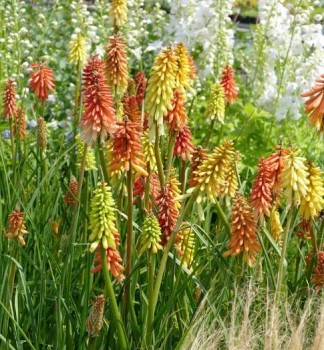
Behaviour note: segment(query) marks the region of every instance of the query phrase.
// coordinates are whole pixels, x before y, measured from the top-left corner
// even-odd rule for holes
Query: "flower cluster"
[[[29,86],[31,90],[35,91],[36,96],[43,104],[48,98],[50,91],[54,91],[55,88],[53,72],[45,63],[40,63],[38,64],[32,64],[31,67],[34,71],[30,76],[30,81]]]
[[[18,115],[17,114],[16,93],[16,89],[14,80],[8,79],[6,82],[3,95],[3,101],[2,105],[3,111],[3,116],[9,120],[10,118],[14,118]]]
[[[144,253],[143,252],[148,249],[155,255],[158,251],[162,249],[162,247],[160,243],[161,239],[161,230],[158,221],[154,215],[149,215],[144,220],[142,232],[140,238],[140,253]]]
[[[23,214],[19,209],[15,209],[8,217],[8,228],[6,232],[5,230],[4,236],[9,238],[10,239],[17,239],[20,244],[24,246],[26,245],[24,238],[24,237],[28,232],[25,225],[24,215]]]
[[[238,194],[235,198],[231,216],[231,224],[232,228],[231,235],[231,239],[229,245],[229,250],[223,254],[226,256],[232,255],[235,256],[243,252],[243,259],[250,267],[255,263],[256,255],[260,249],[260,245],[258,241],[257,234],[257,226],[254,215],[250,207],[247,203],[245,198]]]
[[[94,336],[99,334],[102,328],[103,324],[104,311],[105,305],[105,299],[103,294],[97,296],[92,306],[88,317],[86,321],[86,328],[90,335]]]
[[[85,111],[82,117],[81,123],[80,125],[82,129],[81,137],[90,147],[99,137],[102,142],[106,139],[108,134],[112,135],[115,130],[116,120],[111,93],[108,88],[105,75],[105,64],[99,59],[97,55],[92,55],[83,70],[83,83],[84,103]]]

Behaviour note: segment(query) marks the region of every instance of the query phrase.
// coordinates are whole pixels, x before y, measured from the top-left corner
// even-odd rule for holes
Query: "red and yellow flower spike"
[[[251,268],[255,262],[256,256],[260,249],[260,245],[258,241],[257,234],[257,226],[255,218],[251,208],[248,204],[245,198],[239,194],[235,197],[232,210],[231,219],[231,224],[232,228],[231,233],[231,239],[229,245],[229,250],[223,254],[228,257],[230,255],[235,256],[243,252],[243,259]]]
[[[114,93],[115,92],[121,94],[125,91],[128,85],[128,71],[127,64],[128,60],[125,48],[126,44],[121,36],[114,35],[114,36],[109,37],[109,44],[106,48],[106,56],[105,58],[106,72],[108,84]]]
[[[221,197],[225,197],[234,198],[235,195],[238,189],[238,179],[237,170],[239,167],[241,156],[239,152],[235,152],[235,156],[231,165],[228,169],[224,177],[225,177],[224,185],[221,190]]]
[[[310,162],[307,163],[307,168],[309,175],[308,179],[310,184],[308,184],[306,196],[302,197],[299,212],[305,221],[306,220],[317,217],[320,211],[322,210],[324,202],[323,195],[324,197],[324,192],[323,181],[321,176],[321,172],[320,168],[316,167]]]
[[[185,108],[185,95],[183,91],[179,90],[175,90],[174,92],[174,96],[171,103],[172,103],[172,108],[168,110],[167,116],[164,118],[167,120],[170,131],[173,133],[183,129],[187,123],[187,116]]]
[[[190,128],[188,124],[186,124],[183,129],[180,130],[177,135],[176,138],[174,146],[174,151],[173,153],[175,156],[179,155],[183,161],[192,159],[191,158],[191,156],[194,150],[192,142],[192,136]]]
[[[194,187],[198,184],[198,168],[207,157],[207,150],[205,149],[201,146],[196,146],[192,154],[190,165],[190,174],[189,183],[188,181],[189,186]]]
[[[112,172],[121,171],[129,171],[132,167],[135,171],[137,173],[143,176],[147,176],[146,168],[146,164],[143,160],[144,156],[142,152],[142,147],[140,139],[140,133],[141,129],[140,124],[129,121],[126,119],[122,122],[117,123],[118,128],[114,135],[113,142],[112,159],[110,165],[110,169]]]
[[[34,72],[30,74],[30,79],[29,86],[31,90],[35,92],[37,98],[43,103],[48,99],[49,92],[54,91],[55,87],[54,80],[55,82],[52,69],[47,66],[46,63],[39,63],[37,64],[32,64],[30,68],[34,70]]]
[[[80,126],[82,129],[81,137],[87,145],[91,146],[96,142],[98,138],[102,141],[106,139],[108,134],[113,135],[116,127],[116,119],[111,92],[109,90],[105,75],[105,65],[98,57],[98,55],[92,55],[83,70],[83,85],[84,103],[85,111],[82,118]]]
[[[137,101],[136,96],[127,96],[129,97],[124,97],[122,101],[123,103],[123,115],[127,117],[131,122],[134,122],[140,125],[142,125],[141,116],[141,112]]]
[[[175,247],[178,253],[181,257],[180,259],[184,266],[185,266],[191,270],[192,270],[191,266],[193,261],[195,248],[195,236],[194,232],[192,228],[188,223],[184,222],[181,226],[180,230],[177,232],[176,239]]]
[[[144,72],[143,71],[139,71],[135,76],[136,90],[136,98],[139,106],[141,107],[144,99],[146,86],[147,84],[147,79]]]
[[[166,49],[162,49],[155,59],[155,63],[151,71],[150,78],[148,82],[146,97],[146,107],[149,114],[148,117],[149,121],[150,135],[151,140],[154,141],[156,136],[156,131],[158,136],[164,135],[164,130],[163,119],[167,114],[168,110],[172,110],[173,91],[176,85],[175,79],[177,66],[176,61],[177,59],[171,46]]]
[[[113,277],[120,281],[122,281],[125,277],[123,273],[124,269],[124,268],[121,263],[122,263],[122,258],[119,251],[118,252],[118,248],[120,244],[119,238],[119,234],[118,233],[114,233],[115,241],[116,248],[110,247],[109,246],[106,250],[106,255],[107,265],[110,272],[112,273]],[[96,249],[94,261],[95,266],[89,271],[92,273],[96,273],[102,270],[101,248],[100,244]]]
[[[14,80],[8,79],[6,82],[3,95],[2,104],[3,112],[2,112],[4,117],[9,120],[9,119],[14,118],[18,115],[18,110],[16,102],[16,88]]]
[[[66,192],[64,198],[66,205],[70,206],[74,206],[77,202],[76,198],[77,198],[78,187],[78,183],[75,177],[73,176],[72,175]]]
[[[255,180],[253,184],[250,202],[252,206],[255,210],[256,217],[261,219],[263,222],[265,215],[269,217],[272,205],[272,180],[270,176],[270,172],[267,166],[267,164],[262,157],[259,161],[257,175]]]
[[[23,140],[26,136],[26,129],[27,125],[25,113],[23,109],[22,108],[18,108],[17,115],[15,118],[14,123],[13,133],[18,139]]]
[[[225,96],[225,100],[230,104],[232,104],[236,101],[238,94],[238,89],[236,85],[233,69],[228,65],[224,67],[222,74],[221,80],[221,84],[224,89]]]
[[[318,132],[324,132],[324,74],[316,79],[316,83],[310,91],[305,92],[300,95],[303,97],[310,97],[305,103],[305,113],[308,114],[310,123]]]

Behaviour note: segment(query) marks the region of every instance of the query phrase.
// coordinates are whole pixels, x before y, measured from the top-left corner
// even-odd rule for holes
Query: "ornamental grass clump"
[[[111,93],[107,85],[107,81],[105,75],[105,67],[104,62],[99,59],[98,55],[92,55],[89,59],[83,70],[83,83],[84,106],[85,110],[81,120],[80,126],[82,130],[81,137],[88,146],[92,146],[98,139],[102,142],[110,135],[112,136],[116,127],[116,117]]]
[[[91,200],[90,221],[90,227],[91,233],[89,239],[92,243],[90,247],[90,252],[94,252],[96,248],[100,245],[106,250],[109,247],[116,249],[116,241],[115,236],[118,232],[115,224],[116,219],[115,212],[115,203],[111,193],[111,188],[103,182],[99,182],[96,189],[94,191],[93,196]]]
[[[238,193],[234,200],[231,216],[231,239],[229,245],[229,250],[223,254],[228,257],[230,255],[235,256],[242,253],[243,255],[243,259],[251,268],[255,262],[256,256],[260,249],[260,245],[258,241],[257,232],[257,227],[256,220],[251,208],[248,204],[245,198]]]

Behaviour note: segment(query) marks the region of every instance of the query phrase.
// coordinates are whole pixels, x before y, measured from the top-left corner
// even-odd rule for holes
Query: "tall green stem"
[[[216,198],[215,200],[215,204],[217,212],[226,229],[228,232],[229,234],[231,231],[231,227],[226,217],[226,216],[219,203]]]
[[[129,303],[131,302],[130,293],[130,283],[129,278],[132,268],[132,256],[133,234],[133,185],[132,168],[130,164],[130,169],[127,173],[127,190],[128,196],[127,219],[127,226],[126,249],[126,262],[125,275],[126,279],[125,294],[125,324],[127,324],[127,317],[129,309]]]
[[[289,211],[287,220],[284,233],[283,242],[279,267],[278,274],[276,290],[275,297],[275,307],[277,307],[280,300],[281,291],[284,273],[284,269],[286,253],[288,240],[293,213],[293,209],[292,207]]]
[[[172,168],[173,153],[176,136],[174,133],[172,133],[169,139],[168,150],[166,166],[166,176],[165,181],[167,182],[169,178],[170,172],[171,166]]]
[[[100,142],[100,140],[98,140],[98,148],[100,161],[104,178],[104,180],[108,185],[109,181],[109,178],[108,169],[104,152],[103,147],[103,146]]]
[[[158,174],[161,188],[163,186],[165,182],[164,175],[163,166],[162,162],[160,149],[159,144],[159,138],[158,127],[156,124],[156,135],[154,147],[155,156],[158,170]]]
[[[151,305],[148,311],[149,311],[148,320],[151,320],[147,324],[147,334],[151,334],[153,327],[154,314],[163,277],[167,261],[168,255],[173,245],[175,240],[176,234],[180,227],[186,214],[190,209],[194,203],[196,199],[197,194],[193,193],[185,207],[183,206],[175,227],[171,235],[163,254],[157,276],[151,301],[150,300]],[[146,344],[149,346],[152,344]]]
[[[126,336],[125,331],[120,313],[118,307],[114,292],[112,283],[109,272],[107,263],[106,250],[103,248],[101,248],[101,258],[103,270],[103,275],[105,283],[105,296],[108,296],[110,301],[110,305],[113,315],[115,323],[117,329],[119,345],[119,349],[124,350],[128,349]]]

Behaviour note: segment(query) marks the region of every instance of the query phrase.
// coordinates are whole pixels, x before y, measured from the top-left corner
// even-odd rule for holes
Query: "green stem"
[[[226,124],[222,124],[220,129],[219,134],[217,141],[217,146],[219,145],[223,137],[224,131],[224,125]]]
[[[109,272],[107,263],[106,250],[103,248],[101,248],[101,255],[102,267],[103,275],[105,283],[105,296],[108,296],[110,301],[110,307],[111,307],[115,323],[117,329],[119,345],[119,349],[124,350],[128,349],[127,343],[126,336],[122,320],[118,307],[114,292],[112,283]]]
[[[158,272],[151,302],[151,306],[149,312],[148,318],[152,322],[147,324],[147,330],[151,330],[153,326],[154,314],[163,277],[169,252],[174,243],[177,231],[178,231],[185,216],[195,202],[198,193],[193,193],[185,207],[183,206],[175,227],[171,235],[163,254]]]
[[[124,316],[125,324],[127,324],[127,317],[129,309],[129,303],[131,302],[130,293],[130,283],[129,278],[132,268],[132,256],[133,234],[133,185],[132,168],[130,163],[130,169],[127,173],[127,192],[128,196],[127,219],[127,226],[126,249],[126,262],[125,275],[126,279],[125,294],[125,314]]]
[[[168,150],[166,166],[166,176],[165,181],[167,182],[169,178],[170,172],[172,166],[173,154],[174,147],[176,136],[174,133],[172,133],[169,139]]]
[[[283,242],[279,267],[278,274],[276,290],[275,297],[275,307],[277,307],[280,300],[280,294],[282,286],[284,273],[285,258],[286,254],[288,239],[289,236],[291,223],[293,215],[293,208],[291,208],[288,214],[287,220],[284,233]]]
[[[15,185],[16,175],[16,158],[15,143],[13,129],[13,122],[11,117],[9,120],[10,131],[11,149],[12,153],[13,169],[13,174],[14,174],[13,178],[13,182]]]
[[[231,227],[226,217],[226,216],[219,203],[216,198],[215,201],[216,210],[219,216],[225,227],[229,234],[231,231]]]
[[[108,169],[106,161],[106,158],[104,153],[103,146],[100,142],[100,140],[98,140],[98,148],[100,161],[103,174],[104,178],[104,180],[108,185],[109,183],[109,178]]]
[[[148,175],[145,180],[145,186],[144,203],[144,208],[148,213],[149,211],[149,200],[150,192],[149,194],[150,186],[150,182],[151,172],[150,165],[151,164],[147,163],[147,169]]]
[[[210,126],[210,130],[206,140],[206,147],[209,148],[210,143],[212,136],[215,124],[216,119],[213,119]]]
[[[154,279],[154,269],[155,271],[154,256],[152,252],[153,251],[149,251],[148,256],[148,311],[147,322],[142,342],[142,347],[150,348],[151,347],[153,349],[152,339],[153,335],[153,328],[152,330],[154,312],[153,307]]]
[[[165,182],[164,176],[163,167],[159,145],[159,140],[158,127],[156,124],[156,137],[154,147],[155,156],[158,170],[158,174],[160,183],[160,186],[163,187]]]
[[[181,194],[185,193],[186,183],[186,164],[185,162],[181,157],[180,162],[180,168],[179,172],[180,172],[179,176],[179,180],[181,185],[180,187],[181,191]]]

